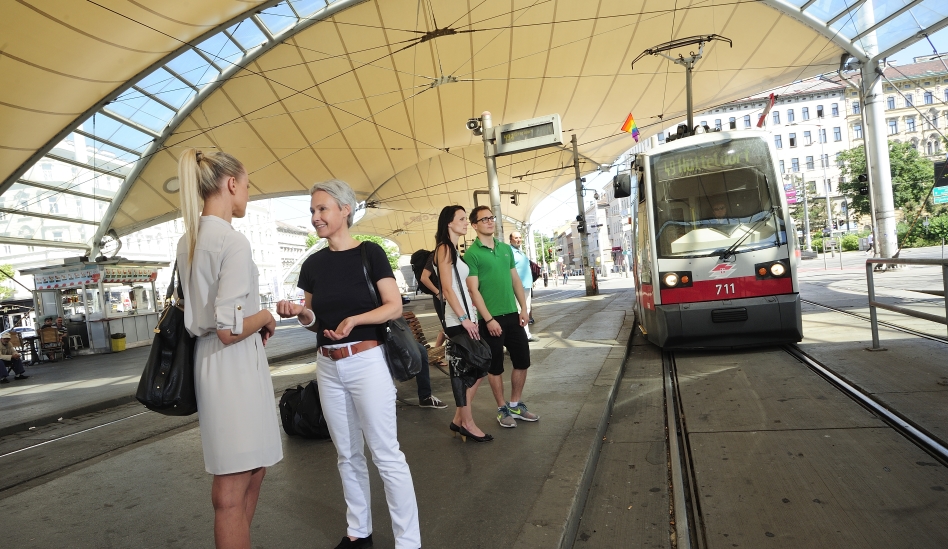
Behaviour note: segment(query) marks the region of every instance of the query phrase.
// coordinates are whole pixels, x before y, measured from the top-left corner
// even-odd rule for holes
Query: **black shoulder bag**
[[[197,405],[194,383],[194,346],[195,340],[186,330],[184,316],[184,301],[180,283],[180,277],[176,263],[166,295],[165,307],[156,327],[152,347],[136,393],[136,399],[150,410],[169,416],[185,416],[197,413]],[[176,274],[178,279],[177,290],[177,300],[172,301]]]
[[[465,329],[462,333],[450,336],[446,345],[445,355],[449,363],[453,394],[457,406],[467,406],[466,389],[472,387],[477,380],[487,375],[490,366],[492,355],[489,345],[482,339],[472,339]],[[473,321],[465,295],[455,260],[452,265],[459,292],[459,298],[469,318]],[[450,306],[445,299],[444,304],[446,310]],[[444,318],[441,318],[442,324],[447,330]],[[443,292],[443,286],[439,283],[439,291]]]
[[[396,381],[403,382],[415,377],[421,370],[423,365],[422,352],[423,348],[417,343],[409,326],[403,317],[388,321],[380,325],[380,340],[384,345],[384,352],[391,375]],[[369,264],[364,242],[360,247],[364,273],[370,294],[377,307],[382,306],[378,294],[369,274]]]

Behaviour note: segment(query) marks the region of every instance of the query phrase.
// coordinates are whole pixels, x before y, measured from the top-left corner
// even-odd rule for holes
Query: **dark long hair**
[[[454,219],[457,211],[466,211],[464,207],[459,205],[451,205],[443,208],[439,215],[435,237],[436,242],[435,249],[436,252],[441,245],[445,245],[451,250],[452,264],[457,256],[457,251],[451,241],[448,226]]]
[[[447,244],[453,247],[453,245],[450,238],[448,226],[454,219],[457,210],[466,211],[464,207],[459,205],[452,205],[450,206],[445,206],[440,213],[438,220],[436,233],[435,235],[436,247],[441,244]]]

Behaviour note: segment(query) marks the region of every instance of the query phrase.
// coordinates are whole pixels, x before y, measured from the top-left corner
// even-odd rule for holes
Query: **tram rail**
[[[880,320],[876,322],[880,325],[912,335],[934,341],[948,343],[948,338],[914,330],[894,323]],[[872,319],[868,316],[809,300],[801,299],[802,302],[811,305],[820,307],[863,320],[870,323]]]

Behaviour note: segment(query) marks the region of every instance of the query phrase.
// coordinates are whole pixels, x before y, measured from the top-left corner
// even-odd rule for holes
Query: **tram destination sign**
[[[503,125],[494,128],[495,141],[494,146],[494,156],[501,156],[543,148],[556,145],[563,145],[561,122],[558,114],[555,114]]]

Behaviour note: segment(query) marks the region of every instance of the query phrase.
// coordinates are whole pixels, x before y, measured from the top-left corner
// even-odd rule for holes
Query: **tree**
[[[888,149],[893,187],[894,204],[896,208],[905,208],[907,217],[913,217],[921,204],[928,197],[924,210],[934,213],[948,210],[945,206],[935,207],[929,195],[934,179],[933,163],[922,157],[912,144],[888,141]],[[839,191],[849,198],[851,215],[855,213],[869,215],[870,211],[869,196],[860,194],[859,189],[866,184],[858,182],[858,176],[866,173],[866,165],[864,148],[860,146],[840,153],[839,158],[843,164],[841,171],[845,181],[839,184]]]
[[[362,242],[372,242],[379,245],[385,252],[388,260],[393,271],[398,269],[398,262],[400,255],[397,247],[389,241],[378,236],[370,235],[354,234],[353,238]]]
[[[556,260],[556,241],[551,237],[543,235],[539,232],[535,230],[534,235],[534,239],[536,255],[540,263],[555,264]]]
[[[14,294],[14,288],[2,283],[11,278],[9,275],[14,275],[14,270],[10,264],[0,265],[0,302],[11,298]]]
[[[314,245],[321,239],[316,233],[311,233],[307,235],[305,243],[307,249],[311,248]]]

